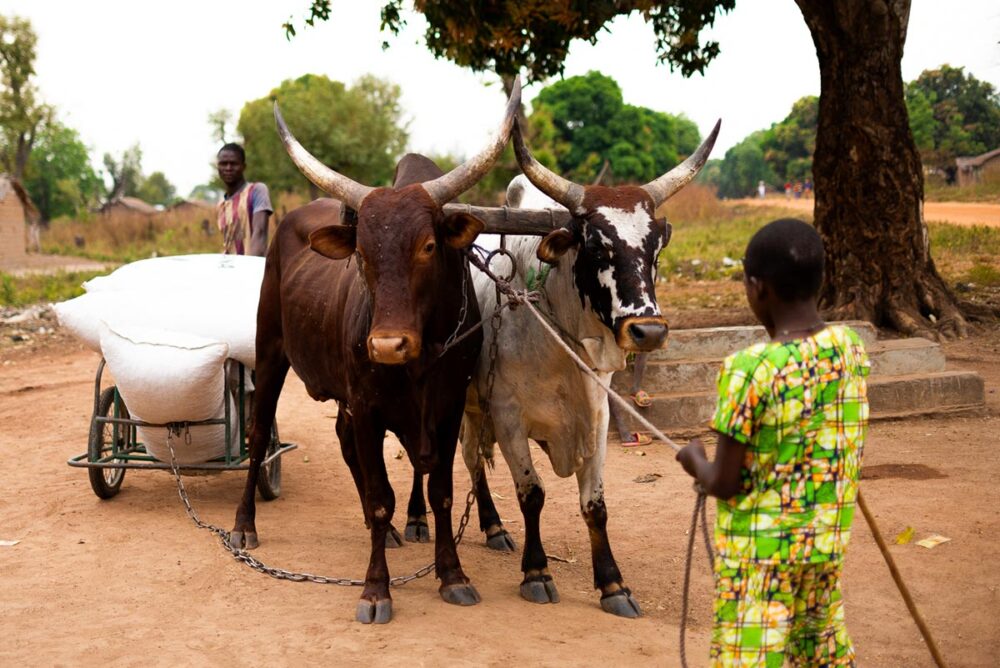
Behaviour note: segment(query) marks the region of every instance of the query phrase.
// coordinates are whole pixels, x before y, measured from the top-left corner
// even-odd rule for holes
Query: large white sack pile
[[[125,265],[114,272],[83,284],[87,294],[53,306],[61,324],[89,346],[103,355],[131,417],[154,424],[224,418],[224,398],[231,404],[233,453],[238,453],[239,426],[233,399],[226,390],[226,358],[236,359],[251,369],[255,366],[256,315],[265,259],[256,257],[207,254],[149,259]],[[172,439],[179,464],[199,464],[225,454],[225,425],[205,425],[190,427],[190,439]],[[138,434],[148,453],[163,461],[169,461],[165,428],[142,428]]]
[[[60,322],[93,350],[100,352],[100,325],[102,321],[193,334],[228,343],[231,357],[255,369],[256,314],[264,266],[264,258],[215,254],[205,254],[148,259],[125,265],[109,275],[95,278],[83,284],[87,294],[54,306]]]

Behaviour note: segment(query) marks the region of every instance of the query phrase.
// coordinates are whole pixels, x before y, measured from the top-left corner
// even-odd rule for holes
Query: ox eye
[[[434,253],[436,246],[435,241],[428,241],[423,248],[423,254],[430,255]]]

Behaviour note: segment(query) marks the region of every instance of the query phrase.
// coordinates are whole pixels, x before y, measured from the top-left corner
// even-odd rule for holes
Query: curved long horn
[[[584,195],[584,187],[566,179],[554,173],[545,167],[534,158],[524,143],[519,124],[515,124],[513,135],[513,143],[517,160],[523,172],[532,183],[544,193],[567,208],[570,212],[577,213],[582,203]]]
[[[359,209],[363,200],[374,188],[360,184],[326,166],[302,147],[289,130],[275,100],[274,107],[274,114],[280,138],[295,165],[312,183],[322,190],[345,203],[355,211]]]
[[[422,184],[424,188],[438,206],[442,206],[462,193],[471,188],[490,170],[503,151],[509,141],[511,130],[520,104],[521,94],[520,76],[516,76],[505,111],[504,119],[497,134],[485,149],[448,173],[431,181]]]
[[[654,208],[658,208],[661,204],[691,181],[698,173],[705,164],[717,138],[721,124],[720,118],[715,125],[713,130],[693,154],[680,164],[648,184],[642,186],[650,195],[654,202]]]

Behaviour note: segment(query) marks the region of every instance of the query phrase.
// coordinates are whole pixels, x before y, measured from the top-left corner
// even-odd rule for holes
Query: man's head
[[[237,185],[244,180],[244,172],[246,164],[245,152],[243,147],[236,143],[227,143],[217,152],[217,167],[219,176],[222,181],[227,187]]]
[[[756,316],[766,325],[770,318],[771,309],[806,301],[816,302],[823,277],[825,253],[821,237],[813,227],[800,220],[787,218],[770,222],[755,233],[747,245],[744,262],[744,280],[749,303]]]

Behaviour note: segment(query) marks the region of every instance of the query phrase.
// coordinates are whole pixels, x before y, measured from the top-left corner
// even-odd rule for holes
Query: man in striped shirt
[[[223,237],[223,253],[230,254],[264,256],[267,250],[268,220],[273,211],[267,186],[258,182],[247,182],[244,176],[246,161],[244,148],[235,142],[222,146],[217,155],[217,170],[226,190],[224,198],[218,205],[218,225]]]

